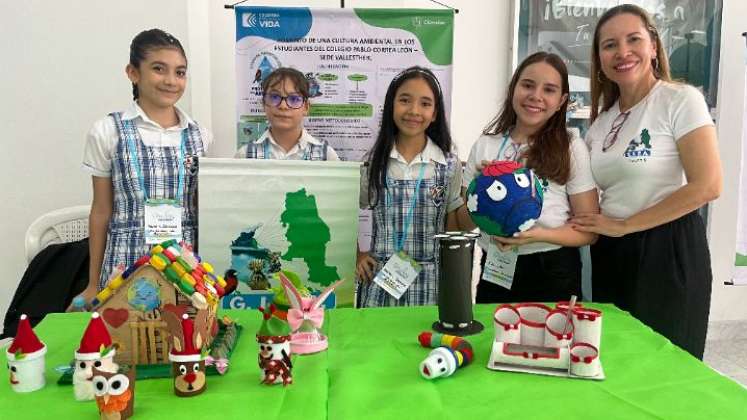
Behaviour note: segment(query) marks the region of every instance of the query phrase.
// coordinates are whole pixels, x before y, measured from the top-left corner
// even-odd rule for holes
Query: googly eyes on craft
[[[112,395],[120,395],[124,393],[128,389],[129,385],[129,378],[125,375],[121,374],[117,374],[109,379],[108,383],[109,387],[109,393]]]
[[[94,394],[97,396],[102,396],[107,394],[109,390],[109,385],[106,378],[102,376],[95,376],[92,380],[93,385],[94,389]]]
[[[193,366],[193,372],[197,373],[198,372],[200,371],[200,367],[199,363],[195,363]]]
[[[529,177],[526,174],[522,173],[517,173],[513,175],[518,186],[524,188],[529,187],[530,183]]]
[[[499,181],[495,180],[486,190],[486,192],[490,198],[494,201],[500,201],[504,199],[507,194],[507,190],[503,183]]]
[[[184,365],[180,365],[179,367],[179,371],[181,375],[186,375],[187,373],[187,367]]]

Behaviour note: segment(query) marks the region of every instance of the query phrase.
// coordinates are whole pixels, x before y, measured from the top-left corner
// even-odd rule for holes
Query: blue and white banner
[[[450,113],[452,67],[453,11],[436,9],[323,9],[272,7],[235,7],[236,25],[237,119],[237,147],[258,138],[267,127],[261,100],[261,81],[277,67],[293,67],[305,74],[310,84],[310,110],[305,125],[312,135],[329,142],[343,160],[360,160],[373,143],[378,131],[386,89],[394,76],[403,69],[415,65],[427,67],[435,73],[442,87],[447,117]]]

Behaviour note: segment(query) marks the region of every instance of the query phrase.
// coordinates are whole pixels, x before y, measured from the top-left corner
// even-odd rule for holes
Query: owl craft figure
[[[46,345],[38,339],[31,326],[26,314],[21,315],[16,334],[6,353],[10,378],[10,386],[15,392],[24,393],[39,390],[45,386],[45,355],[47,351]]]
[[[307,354],[319,352],[327,349],[328,345],[327,337],[320,332],[324,319],[324,313],[323,302],[343,280],[339,280],[326,288],[316,297],[303,297],[290,280],[280,271],[279,277],[292,308],[288,310],[287,317],[288,324],[292,332],[290,346],[292,353],[297,354]]]
[[[129,418],[133,415],[134,408],[135,388],[135,371],[134,367],[130,368],[126,373],[101,371],[93,367],[92,370],[92,382],[95,398],[99,411],[101,420],[123,420]]]
[[[171,336],[172,344],[169,359],[172,363],[172,372],[174,379],[173,387],[175,395],[182,397],[190,397],[200,394],[206,390],[205,360],[206,354],[203,350],[205,339],[209,333],[208,314],[206,310],[198,310],[193,321],[187,314],[183,314],[180,320],[174,312],[164,311],[161,316],[166,323]]]
[[[495,161],[483,169],[481,174],[471,182],[466,192],[467,200],[467,208],[472,219],[482,232],[496,236],[508,237],[531,228],[539,218],[542,210],[543,196],[542,184],[531,169],[524,168],[521,164],[511,161]]]
[[[275,305],[270,305],[268,309],[262,307],[258,308],[263,315],[263,320],[260,328],[256,335],[257,341],[259,345],[258,360],[258,364],[261,371],[261,383],[269,385],[280,383],[286,386],[292,383],[292,374],[291,376],[292,365],[290,356],[291,352],[290,347],[290,329],[287,323],[273,314],[276,310]]]
[[[94,390],[92,381],[93,375],[92,369],[95,368],[100,371],[118,372],[118,365],[114,362],[115,350],[111,337],[98,312],[93,312],[88,325],[82,337],[79,348],[75,353],[75,361],[73,373],[73,389],[76,400],[81,401],[94,400]]]

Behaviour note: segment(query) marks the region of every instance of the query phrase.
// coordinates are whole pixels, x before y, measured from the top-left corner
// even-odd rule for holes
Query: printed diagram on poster
[[[444,97],[447,119],[450,113],[450,104],[453,26],[453,11],[433,9],[323,9],[268,7],[236,7],[237,139],[237,148],[260,137],[267,127],[263,109],[261,83],[277,67],[293,67],[304,73],[309,83],[310,109],[304,125],[312,135],[329,143],[343,160],[360,161],[372,145],[378,132],[386,89],[396,74],[407,67],[418,65],[431,69],[440,81]]]
[[[360,172],[359,163],[228,159],[200,159],[199,234],[200,255],[213,262],[216,271],[238,281],[237,293],[223,300],[223,308],[255,308],[275,303],[282,318],[290,305],[280,283],[281,272],[303,293],[310,297],[341,279],[350,279],[326,299],[325,306],[352,306],[358,227],[358,204]]]

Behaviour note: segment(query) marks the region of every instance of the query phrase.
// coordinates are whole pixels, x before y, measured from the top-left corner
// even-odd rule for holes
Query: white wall
[[[736,233],[740,164],[742,153],[742,139],[745,81],[745,67],[747,55],[745,48],[745,39],[740,33],[747,31],[747,23],[743,20],[747,14],[747,3],[742,0],[724,0],[719,82],[718,92],[717,123],[720,151],[724,173],[724,188],[721,197],[711,205],[709,219],[708,233],[714,278],[710,321],[741,320],[747,319],[747,286],[728,286],[723,283],[732,279],[736,247]]]
[[[0,155],[0,189],[3,193],[0,206],[0,237],[3,243],[0,253],[0,312],[3,316],[25,269],[24,237],[27,227],[39,216],[56,208],[91,203],[91,180],[80,169],[85,135],[94,120],[125,107],[131,99],[131,86],[123,71],[129,59],[129,42],[141,30],[157,27],[167,30],[186,43],[187,37],[187,13],[182,0],[109,2],[87,0],[78,2],[50,1],[23,1],[3,2],[0,18],[0,61],[0,90],[3,96],[0,102],[0,118],[3,123],[2,143],[3,151]],[[188,92],[181,103],[190,110]]]
[[[80,0],[72,8],[68,2],[11,2],[3,5],[0,22],[4,37],[0,37],[0,90],[4,95],[0,108],[4,128],[3,139],[4,153],[0,155],[0,189],[7,197],[0,208],[0,233],[5,245],[0,255],[0,314],[4,314],[25,268],[23,245],[25,229],[38,216],[56,208],[90,202],[90,179],[79,169],[85,134],[93,121],[106,113],[124,107],[130,99],[130,86],[124,74],[130,40],[138,31],[156,26],[175,34],[187,48],[190,70],[190,86],[180,105],[215,133],[216,142],[209,155],[222,157],[232,155],[235,145],[234,11],[224,9],[221,2],[213,0],[187,0],[107,2]],[[512,10],[508,0],[449,0],[460,11],[455,17],[452,133],[463,159],[482,128],[498,110],[509,78]],[[739,34],[746,29],[737,19],[747,15],[747,5],[741,0],[725,0],[722,34],[719,135],[725,174],[724,194],[712,207],[709,234],[715,276],[712,320],[747,319],[747,288],[724,287],[722,281],[730,279],[735,247],[736,185],[739,165],[744,74],[744,42]],[[390,7],[433,8],[438,6],[426,0],[348,0],[345,7]],[[267,0],[266,4],[285,6],[340,7],[338,0],[313,0],[301,1]]]

